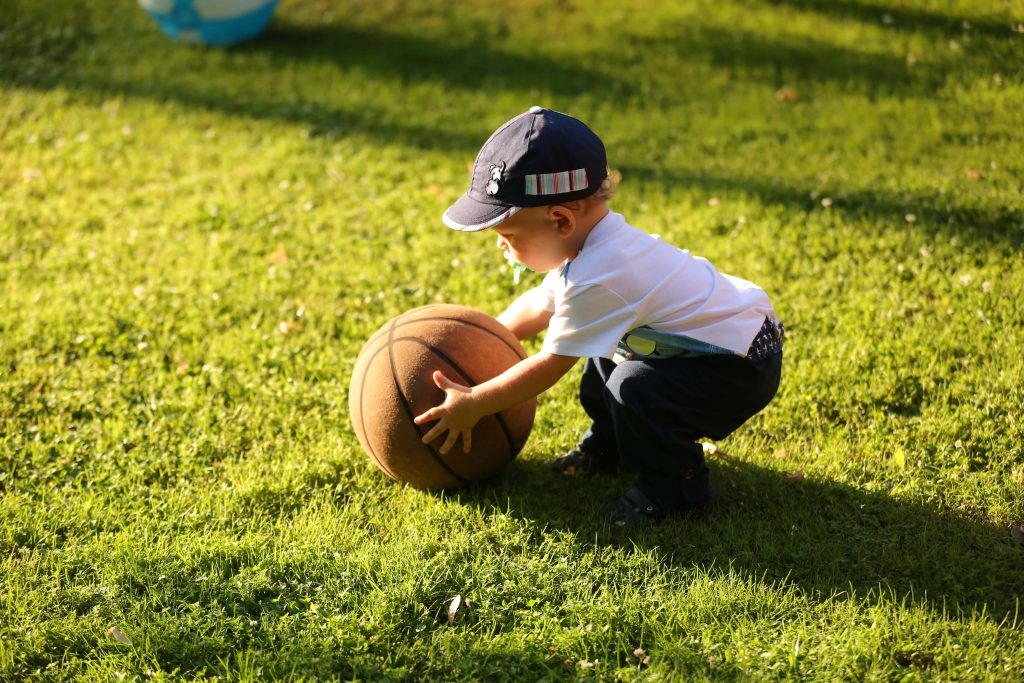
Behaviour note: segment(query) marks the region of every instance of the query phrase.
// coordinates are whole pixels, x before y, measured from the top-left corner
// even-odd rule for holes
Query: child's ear
[[[568,237],[574,233],[576,226],[576,216],[574,212],[566,206],[558,205],[552,205],[548,211],[549,218],[554,222],[556,230],[561,237]]]

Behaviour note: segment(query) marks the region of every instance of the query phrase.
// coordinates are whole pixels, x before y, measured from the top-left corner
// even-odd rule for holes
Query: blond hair
[[[602,181],[601,185],[594,194],[590,195],[587,199],[594,199],[602,201],[608,201],[614,197],[618,190],[622,177],[620,172],[608,165],[606,178]]]

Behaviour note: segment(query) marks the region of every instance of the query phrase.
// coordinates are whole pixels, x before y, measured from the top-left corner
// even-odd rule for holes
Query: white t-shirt
[[[745,355],[767,316],[774,315],[767,293],[746,280],[719,273],[708,260],[694,256],[628,224],[622,215],[611,211],[594,226],[577,257],[547,274],[540,288],[547,295],[546,310],[552,312],[542,350],[555,354],[582,357],[613,357],[620,339],[635,328],[646,326],[707,348],[708,344],[719,352]]]

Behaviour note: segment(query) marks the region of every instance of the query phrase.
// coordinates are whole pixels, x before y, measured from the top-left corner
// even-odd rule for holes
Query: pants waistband
[[[762,359],[779,352],[783,349],[783,343],[785,335],[785,328],[783,323],[773,316],[768,316],[749,348],[745,358],[756,361]]]
[[[620,340],[615,358],[616,362],[624,360],[648,360],[674,358],[682,356],[691,357],[714,355],[740,355],[751,360],[758,360],[781,350],[784,336],[784,325],[772,314],[766,317],[763,324],[751,344],[746,354],[738,354],[727,349],[686,337],[664,333],[645,327],[635,329]]]

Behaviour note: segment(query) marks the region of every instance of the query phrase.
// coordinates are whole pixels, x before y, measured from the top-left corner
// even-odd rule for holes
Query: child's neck
[[[580,210],[576,212],[577,220],[576,228],[573,234],[571,254],[573,254],[570,260],[576,256],[582,248],[587,238],[596,225],[606,216],[609,210],[605,201],[601,200],[585,201]]]

